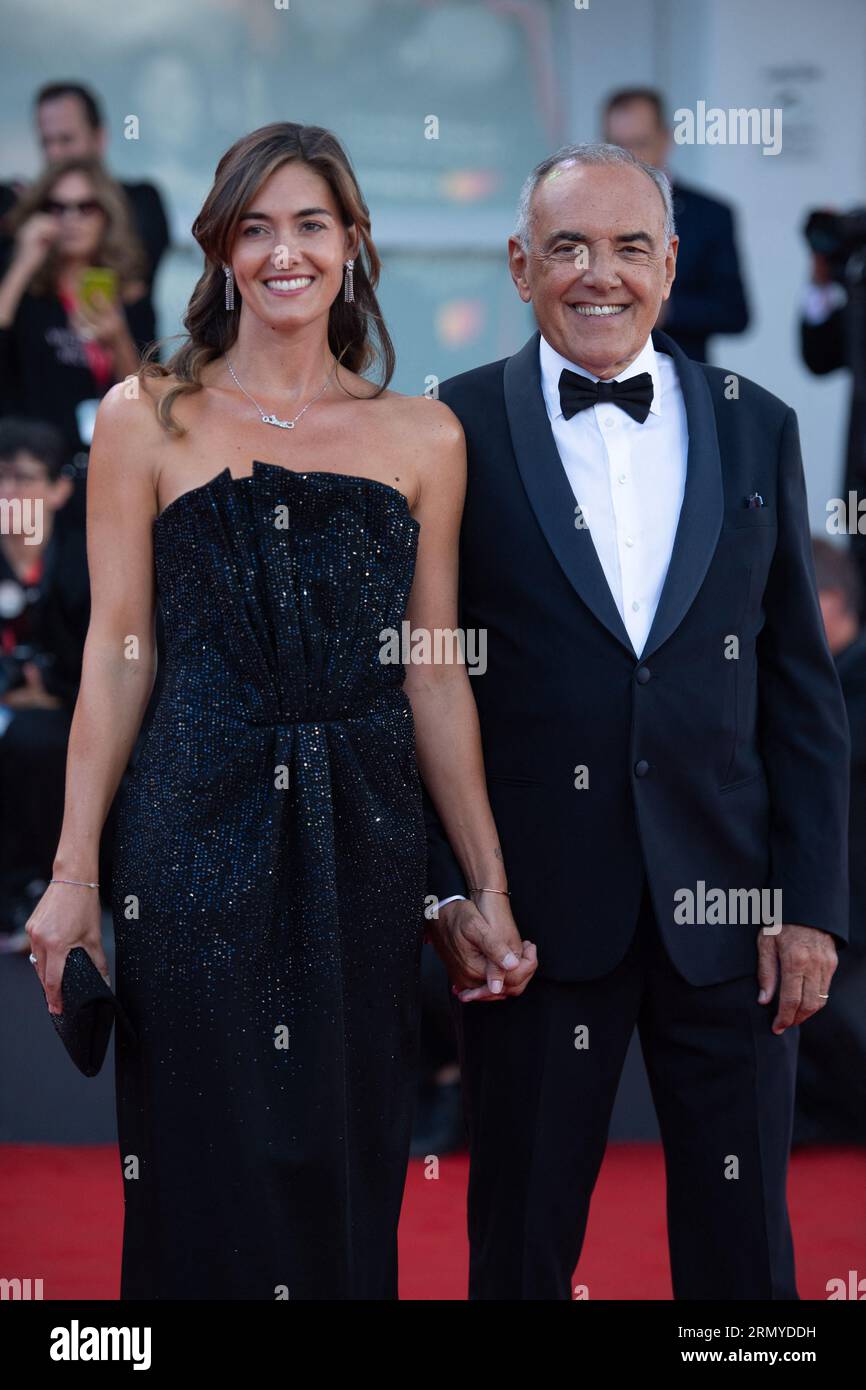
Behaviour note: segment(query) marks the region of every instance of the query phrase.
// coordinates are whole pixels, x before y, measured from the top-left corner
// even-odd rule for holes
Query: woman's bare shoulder
[[[108,460],[113,467],[121,460],[126,467],[147,476],[155,484],[165,447],[174,437],[159,420],[158,407],[163,397],[179,382],[171,375],[133,375],[111,387],[101,402],[97,414],[91,450],[91,465],[96,464],[96,472],[100,472],[100,462]]]
[[[416,506],[425,498],[425,506],[434,501],[447,509],[460,508],[466,481],[466,443],[461,423],[448,406],[433,397],[404,395],[391,392],[390,435],[398,455],[411,463],[417,483]]]
[[[430,444],[438,448],[462,446],[464,439],[462,425],[450,407],[436,398],[425,395],[410,395],[389,390],[382,393],[380,399],[387,410],[393,427],[401,433],[408,430],[414,435],[421,446]]]
[[[415,456],[420,466],[441,467],[447,462],[459,468],[465,466],[465,438],[462,425],[452,410],[444,403],[433,397],[404,395],[392,393],[392,423],[402,439],[411,442]]]
[[[401,422],[416,420],[424,425],[439,430],[454,426],[448,422],[460,423],[450,408],[435,398],[425,395],[412,395],[399,392],[390,388],[381,389],[377,384],[358,374],[340,369],[340,383],[346,392],[356,399],[364,399],[377,402],[381,410]]]
[[[112,386],[100,403],[96,421],[110,428],[123,429],[133,423],[138,430],[143,429],[149,433],[153,427],[160,433],[165,433],[158,416],[159,405],[166,395],[181,384],[178,378],[171,373],[159,374],[143,372],[128,377]]]

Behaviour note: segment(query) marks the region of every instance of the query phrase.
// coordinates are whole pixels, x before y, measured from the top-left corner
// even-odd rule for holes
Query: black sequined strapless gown
[[[418,527],[401,492],[383,483],[339,474],[295,472],[257,460],[248,479],[223,473],[175,500],[154,523],[155,572],[167,650],[161,692],[137,765],[120,798],[112,890],[117,953],[116,988],[137,1038],[116,1037],[117,1113],[125,1206],[122,1299],[375,1299],[396,1297],[396,1231],[408,1157],[418,1025],[418,970],[424,922],[425,836],[411,706],[402,686],[404,667],[379,661],[383,629],[400,629],[414,571]]]

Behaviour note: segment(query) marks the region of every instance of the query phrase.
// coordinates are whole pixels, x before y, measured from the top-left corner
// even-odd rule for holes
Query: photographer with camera
[[[866,496],[866,208],[841,214],[831,210],[815,210],[809,215],[803,231],[812,253],[811,281],[804,295],[801,318],[801,350],[804,363],[815,374],[824,375],[843,367],[851,369],[853,384],[842,495],[847,504],[851,492],[860,500]],[[866,596],[866,535],[850,534],[851,549],[861,577],[861,591]],[[860,618],[866,618],[866,606],[861,606]],[[856,514],[848,523],[856,527],[858,519]]]
[[[0,736],[0,951],[30,950],[24,926],[49,877],[63,812],[66,747],[79,681],[90,606],[84,532],[65,512],[74,485],[64,469],[64,439],[52,425],[10,418],[0,421]]]

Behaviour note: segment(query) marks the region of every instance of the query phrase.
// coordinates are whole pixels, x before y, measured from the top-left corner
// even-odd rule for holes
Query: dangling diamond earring
[[[234,309],[234,277],[232,268],[228,265],[223,266],[225,277],[225,307],[228,312]]]
[[[354,259],[350,259],[345,262],[344,293],[344,302],[354,302],[353,281],[353,273]]]

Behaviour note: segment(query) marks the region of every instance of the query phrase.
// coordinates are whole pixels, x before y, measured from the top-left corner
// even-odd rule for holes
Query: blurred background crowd
[[[197,59],[183,42],[136,51],[132,34],[119,57],[137,76],[131,100],[114,70],[87,59],[88,43],[42,46],[30,69],[44,79],[25,92],[20,71],[7,85],[0,116],[6,129],[0,188],[0,502],[40,501],[43,521],[39,539],[0,527],[0,950],[12,959],[30,951],[24,926],[49,877],[62,814],[65,753],[89,615],[84,504],[89,443],[98,402],[112,384],[130,375],[153,340],[174,333],[200,267],[188,230],[220,152],[243,131],[277,118],[313,122],[334,128],[356,165],[384,262],[381,302],[399,350],[395,388],[418,395],[438,379],[516,350],[534,326],[509,284],[504,250],[520,183],[535,161],[565,141],[607,138],[670,174],[680,244],[676,284],[658,324],[691,356],[741,371],[787,399],[800,413],[813,527],[816,571],[827,636],[845,693],[852,735],[851,938],[833,984],[833,1004],[802,1028],[795,1143],[866,1141],[866,539],[853,525],[833,536],[824,523],[830,498],[866,499],[866,214],[858,210],[866,168],[862,135],[835,189],[814,177],[816,164],[832,171],[849,118],[833,129],[840,98],[824,82],[850,22],[866,38],[857,0],[834,0],[823,57],[789,38],[811,7],[771,0],[779,69],[761,68],[750,97],[736,83],[737,36],[713,30],[724,57],[708,56],[705,43],[721,12],[748,27],[748,7],[656,4],[575,8],[566,42],[557,42],[556,5],[359,0],[346,7],[297,1],[294,30],[267,37],[283,16],[245,20],[233,3],[211,6],[222,40],[205,33]],[[446,981],[431,948],[424,948],[425,1011],[415,1152],[443,1154],[462,1145],[459,1080]],[[771,158],[754,149],[694,152],[673,141],[673,110],[688,103],[719,64],[731,105],[780,105],[785,115],[782,152]],[[316,102],[273,80],[273,47],[294,42],[333,79]],[[395,85],[417,83],[422,105],[388,116],[388,81],[371,82],[391,47]],[[232,43],[244,25],[246,100],[231,85]],[[184,167],[182,131],[207,125],[209,139]],[[103,838],[100,877],[106,907],[114,824],[110,815]],[[688,81],[677,80],[676,57],[695,61]],[[263,55],[257,87],[249,52]],[[12,987],[33,988],[22,968]]]

